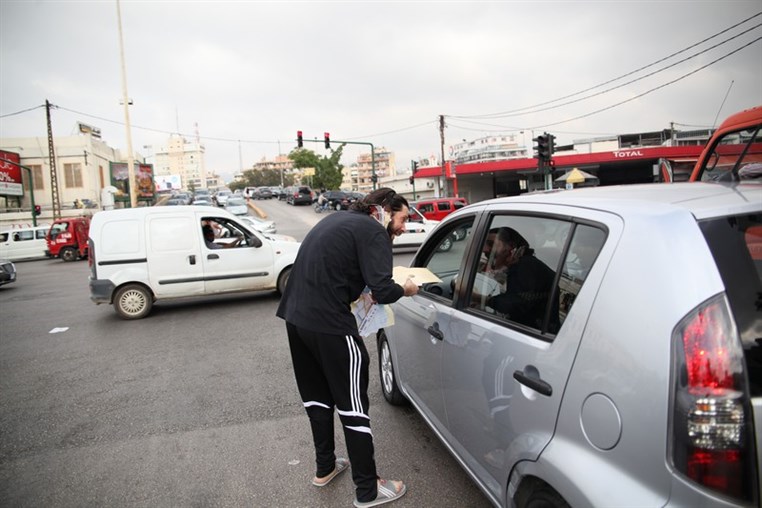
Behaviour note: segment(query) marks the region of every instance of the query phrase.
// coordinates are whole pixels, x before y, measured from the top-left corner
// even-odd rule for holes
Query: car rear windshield
[[[762,396],[762,214],[747,215],[718,218],[702,221],[700,226],[723,280],[727,295],[743,345],[752,396]]]

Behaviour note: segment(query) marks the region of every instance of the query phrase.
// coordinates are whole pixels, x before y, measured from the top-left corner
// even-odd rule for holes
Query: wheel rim
[[[388,342],[384,341],[382,345],[381,356],[381,377],[384,391],[388,394],[392,394],[393,390],[394,378],[392,361],[390,352]]]
[[[137,290],[128,290],[120,297],[120,307],[124,313],[133,316],[138,314],[144,310],[147,303],[147,300],[145,294]]]

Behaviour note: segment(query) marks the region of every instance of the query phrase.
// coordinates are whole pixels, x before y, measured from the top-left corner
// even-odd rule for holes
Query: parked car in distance
[[[257,187],[253,192],[251,196],[254,199],[271,199],[273,196],[271,189],[268,187]]]
[[[198,206],[214,206],[214,204],[211,200],[204,197],[196,197],[195,199],[194,197],[192,204]]]
[[[277,195],[277,199],[285,201],[290,193],[293,192],[293,187],[289,186],[291,187],[285,187],[280,190]]]
[[[262,219],[254,215],[249,215],[240,218],[246,225],[250,225],[257,231],[267,234],[273,234],[277,233],[276,223],[271,220]]]
[[[451,214],[427,237],[410,266],[427,268],[441,281],[422,284],[418,294],[392,304],[395,324],[376,333],[383,397],[392,404],[411,403],[495,506],[537,507],[670,506],[759,507],[762,457],[762,307],[762,181],[622,185],[528,194],[479,202]],[[460,227],[467,231],[464,239],[442,253],[438,247]]]
[[[47,246],[46,237],[50,229],[50,225],[39,225],[35,227],[30,227],[16,228],[0,232],[0,259],[15,261],[47,258],[46,254]]]
[[[349,198],[346,192],[338,190],[330,190],[322,193],[323,197],[328,200],[328,208],[332,209],[337,211],[342,209],[342,203]]]
[[[420,211],[423,216],[430,220],[442,221],[449,214],[467,205],[468,204],[465,198],[457,197],[452,198],[442,198],[426,199],[417,201],[414,206]]]
[[[346,193],[346,197],[341,203],[341,209],[346,210],[356,201],[365,197],[365,193],[351,191]]]
[[[232,191],[228,189],[222,189],[215,193],[214,197],[214,201],[217,206],[223,207],[227,204],[227,199],[233,195]]]
[[[405,232],[394,238],[392,246],[396,249],[403,248],[416,248],[420,246],[426,238],[436,227],[440,223],[437,221],[430,221],[423,216],[416,208],[410,208],[409,217],[405,224]],[[452,247],[452,241],[444,244],[444,248],[448,249]]]
[[[171,194],[171,199],[179,199],[184,201],[183,205],[184,204],[191,204],[193,200],[191,195],[189,193],[183,192],[175,192]]]
[[[164,206],[180,206],[187,205],[186,201],[183,199],[174,197],[170,197],[165,203],[164,201]]]
[[[227,201],[225,208],[225,210],[235,215],[248,215],[249,210],[248,205],[245,199],[240,197],[230,197]]]
[[[312,203],[314,199],[314,193],[309,186],[296,186],[292,187],[290,192],[286,199],[286,203],[293,205],[308,205]]]
[[[762,105],[729,116],[718,128],[707,143],[698,160],[690,177],[690,181],[705,181],[735,179],[755,179],[762,178]]]
[[[17,275],[16,268],[13,262],[9,260],[4,259],[0,259],[0,286],[14,282],[17,280]]]

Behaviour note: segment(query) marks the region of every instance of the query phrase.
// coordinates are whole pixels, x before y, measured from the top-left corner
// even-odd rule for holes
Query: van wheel
[[[128,284],[117,291],[113,303],[116,312],[124,319],[140,319],[148,315],[152,307],[153,301],[153,297],[150,291],[140,284]]]
[[[78,258],[78,253],[74,248],[70,247],[66,247],[61,250],[59,255],[63,261],[68,262],[76,261]]]
[[[396,380],[396,376],[389,344],[384,330],[379,330],[377,334],[378,358],[379,372],[383,395],[390,404],[399,406],[403,405],[407,405],[408,401],[399,389]]]
[[[277,291],[279,295],[283,295],[285,291],[287,285],[291,270],[290,266],[289,268],[284,269],[281,273],[278,278],[277,285]]]

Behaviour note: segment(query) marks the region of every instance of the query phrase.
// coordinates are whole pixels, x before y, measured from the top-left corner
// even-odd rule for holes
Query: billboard
[[[22,171],[19,166],[20,160],[19,154],[0,150],[0,195],[9,196],[24,196],[23,188]]]
[[[153,177],[153,166],[149,164],[134,163],[134,167],[136,183],[137,200],[153,200],[155,196],[155,189]],[[114,196],[115,201],[130,202],[128,163],[120,163],[110,162],[111,183],[117,190]]]
[[[174,190],[182,190],[181,181],[181,175],[155,175],[154,178],[157,192],[167,191]]]

